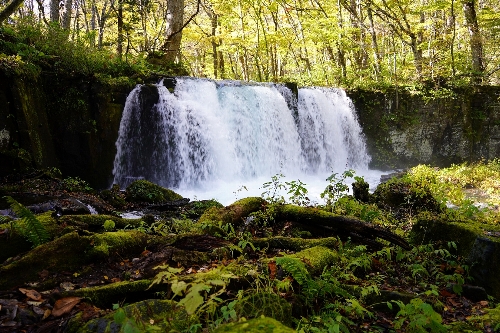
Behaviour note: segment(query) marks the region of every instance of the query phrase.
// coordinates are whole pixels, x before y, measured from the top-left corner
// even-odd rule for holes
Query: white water
[[[128,96],[121,122],[113,173],[115,183],[125,188],[132,180],[143,178],[172,189],[186,197],[197,200],[214,198],[225,204],[229,204],[239,198],[262,194],[262,183],[270,181],[272,176],[279,173],[285,175],[282,181],[300,180],[305,183],[312,200],[322,204],[319,195],[328,183],[324,180],[333,172],[341,173],[347,169],[354,169],[371,184],[377,184],[381,172],[368,170],[369,157],[366,152],[365,142],[351,101],[342,89],[310,88],[299,89],[298,101],[293,101],[291,92],[286,87],[269,84],[243,84],[239,82],[215,81],[178,77],[174,93],[169,92],[161,83],[157,85],[160,100],[149,110],[143,110],[142,105],[145,98],[141,92],[144,87],[139,85]]]

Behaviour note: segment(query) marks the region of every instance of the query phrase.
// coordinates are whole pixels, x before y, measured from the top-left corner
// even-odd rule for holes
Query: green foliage
[[[183,197],[169,189],[164,188],[146,180],[136,180],[129,185],[126,190],[126,196],[127,200],[134,202],[138,202],[159,203],[167,201],[179,200]]]
[[[222,301],[219,296],[226,292],[227,286],[231,279],[238,277],[231,273],[222,271],[215,269],[206,274],[199,274],[191,281],[187,282],[180,279],[178,275],[184,269],[180,268],[173,268],[166,265],[155,267],[160,271],[152,281],[151,286],[156,284],[165,283],[169,283],[173,294],[172,298],[179,297],[181,298],[178,304],[184,306],[188,314],[192,314],[196,312],[200,313],[205,311],[212,315],[214,314],[218,306]]]
[[[77,192],[92,193],[95,191],[94,190],[87,182],[83,180],[78,177],[68,177],[63,180],[62,183],[64,189],[70,192]]]
[[[447,332],[448,330],[446,326],[442,324],[442,318],[440,314],[436,312],[430,304],[426,303],[421,298],[414,298],[406,305],[400,301],[394,301],[400,308],[400,309],[396,316],[396,320],[393,325],[397,329],[403,329],[407,332],[415,333],[434,332]]]
[[[103,225],[104,230],[107,231],[111,231],[115,229],[115,222],[111,220],[106,220]]]
[[[342,173],[342,175],[338,177],[338,173],[334,173],[326,179],[329,183],[325,189],[320,195],[325,201],[327,206],[332,206],[334,202],[343,197],[346,196],[349,191],[349,186],[345,183],[346,179],[354,177],[354,170],[347,170]]]
[[[32,212],[25,207],[10,196],[5,196],[6,201],[10,204],[11,208],[14,212],[20,219],[12,222],[13,227],[22,235],[29,241],[32,243],[33,247],[36,247],[50,240],[50,236],[47,231],[45,227],[35,216]]]

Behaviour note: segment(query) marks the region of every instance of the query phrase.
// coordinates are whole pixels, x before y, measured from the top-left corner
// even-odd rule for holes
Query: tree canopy
[[[70,41],[84,45],[92,50],[105,50],[127,60],[141,58],[159,58],[169,62],[181,62],[192,76],[239,79],[261,81],[294,81],[303,84],[329,85],[408,84],[430,80],[436,82],[452,81],[469,83],[498,84],[500,80],[500,3],[496,0],[215,0],[26,0],[12,0],[1,7],[0,20],[3,25],[20,29],[24,26],[37,27],[42,30],[63,29]]]

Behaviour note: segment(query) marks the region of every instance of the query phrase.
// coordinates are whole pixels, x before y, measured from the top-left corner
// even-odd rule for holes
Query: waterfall
[[[351,101],[342,89],[314,88],[299,88],[297,99],[284,85],[249,83],[188,78],[177,78],[174,92],[170,91],[161,82],[156,85],[138,85],[128,96],[121,121],[113,172],[115,183],[124,188],[135,179],[146,179],[166,187],[178,189],[208,188],[218,183],[239,182],[242,186],[246,182],[280,173],[290,177],[305,177],[328,174],[334,171],[341,172],[346,169],[366,170],[370,159],[366,152],[364,137]]]

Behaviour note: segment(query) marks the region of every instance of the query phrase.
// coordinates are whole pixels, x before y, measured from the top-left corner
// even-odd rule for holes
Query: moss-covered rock
[[[94,231],[100,231],[104,230],[103,225],[107,220],[114,221],[116,229],[122,229],[126,227],[138,227],[141,223],[141,219],[125,219],[118,217],[109,215],[99,214],[100,215],[95,214],[93,215],[67,215],[63,216],[58,220],[59,224],[74,226],[85,230]]]
[[[101,308],[112,308],[113,304],[119,303],[125,300],[130,303],[134,300],[143,298],[147,295],[153,296],[153,291],[148,291],[152,281],[150,280],[138,280],[136,281],[124,281],[98,286],[89,287],[73,290],[65,291],[61,293],[61,297],[80,297],[89,301],[94,305]],[[158,287],[154,290],[157,291]]]
[[[264,291],[249,290],[248,295],[237,302],[235,306],[235,310],[241,317],[250,318],[257,318],[263,316],[272,318],[288,326],[292,326],[292,307],[290,303],[276,294]]]
[[[99,234],[82,236],[75,232],[69,233],[50,242],[41,245],[31,250],[19,259],[0,267],[0,289],[6,289],[39,279],[38,273],[43,270],[52,271],[71,271],[78,270],[84,264],[98,260],[106,259],[110,254],[127,255],[134,254],[138,254],[143,251],[145,247],[157,244],[160,239],[135,231],[121,231]]]
[[[338,256],[337,252],[326,247],[322,246],[315,246],[288,256],[296,259],[298,258],[305,262],[309,272],[312,274],[320,274],[324,268],[334,263],[338,260]]]
[[[311,247],[318,246],[326,247],[332,249],[337,249],[341,241],[336,237],[328,237],[316,239],[309,239],[288,237],[278,236],[273,237],[253,239],[252,242],[254,246],[262,249],[267,248],[288,250],[295,251],[300,251]]]
[[[149,181],[145,180],[136,180],[129,185],[126,190],[126,199],[132,202],[160,203],[162,202],[179,200],[183,198],[182,196],[169,189],[164,188]]]
[[[79,325],[75,325],[75,319],[72,324],[73,329],[67,333],[79,332],[77,333],[110,333],[127,332],[134,328],[134,332],[156,331],[163,332],[180,332],[189,331],[190,327],[198,322],[198,318],[192,315],[188,315],[182,307],[177,306],[176,302],[168,300],[150,299],[128,305],[115,311],[115,312],[100,318],[89,321],[79,329],[74,329]]]
[[[250,197],[241,199],[226,207],[212,207],[205,211],[203,215],[199,218],[198,223],[206,224],[208,232],[213,233],[221,226],[231,223],[235,228],[243,224],[246,217],[252,213],[260,210],[264,208],[266,203],[265,200],[259,197]],[[210,227],[212,227],[212,231]]]
[[[411,209],[413,213],[423,211],[429,211],[438,213],[442,212],[444,207],[435,199],[428,188],[420,186],[419,184],[414,184],[403,178],[392,178],[392,179],[379,185],[372,195],[373,202],[383,209],[390,209],[394,210],[401,209]]]
[[[278,321],[274,319],[262,316],[262,317],[249,320],[232,323],[224,324],[218,327],[213,333],[238,333],[242,332],[249,333],[291,333],[296,331],[284,325]]]
[[[500,281],[497,276],[500,276],[500,240],[497,236],[500,232],[500,227],[491,225],[481,224],[473,221],[463,222],[450,222],[428,213],[418,215],[417,221],[413,227],[410,236],[411,242],[415,244],[423,244],[439,242],[443,243],[454,242],[457,246],[457,251],[460,256],[465,257],[471,266],[470,271],[471,275],[474,279],[474,283],[485,288],[488,293],[496,297],[500,297]]]

